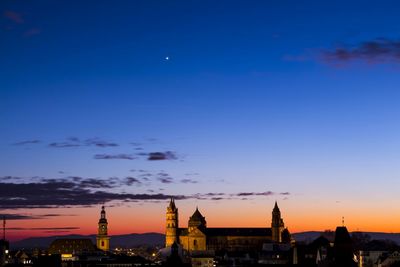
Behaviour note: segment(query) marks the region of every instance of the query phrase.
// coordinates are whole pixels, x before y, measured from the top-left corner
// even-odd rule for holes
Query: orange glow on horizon
[[[361,207],[357,210],[345,209],[339,206],[328,209],[317,206],[309,206],[305,209],[301,209],[289,201],[280,201],[279,205],[285,224],[292,233],[308,231],[318,231],[333,230],[342,223],[342,216],[345,216],[345,224],[350,231],[393,232],[400,232],[400,227],[396,222],[400,221],[400,216],[395,216],[386,210],[377,210],[370,212],[370,207]],[[179,212],[179,227],[186,227],[189,218],[198,204],[201,213],[206,217],[208,227],[270,227],[273,201],[266,203],[259,201],[236,201],[231,205],[221,202],[211,204],[206,202],[195,203],[191,201],[177,201]],[[57,213],[66,215],[53,217],[46,219],[22,220],[7,221],[7,227],[11,229],[7,231],[7,238],[14,241],[28,237],[77,234],[82,235],[97,234],[97,225],[100,214],[100,206],[88,208],[68,208],[58,209]],[[115,235],[152,232],[164,233],[165,221],[165,213],[168,202],[159,203],[132,204],[125,206],[105,207],[109,226],[109,235]],[[64,231],[54,230],[10,230],[13,228],[62,228],[64,227],[76,227],[78,228]],[[37,214],[49,211],[37,210]]]

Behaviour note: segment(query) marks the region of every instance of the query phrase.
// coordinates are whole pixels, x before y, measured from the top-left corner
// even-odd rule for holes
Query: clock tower
[[[105,209],[103,205],[102,208],[99,221],[98,224],[98,234],[96,238],[97,248],[104,251],[109,251],[109,241],[110,239],[108,235],[108,223],[106,217]]]

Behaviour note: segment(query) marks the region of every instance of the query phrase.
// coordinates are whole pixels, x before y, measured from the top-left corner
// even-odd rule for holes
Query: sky
[[[398,1],[218,1],[170,0],[100,1],[0,0],[0,214],[7,217],[7,237],[12,240],[33,236],[69,234],[95,234],[102,204],[106,207],[110,234],[164,232],[166,207],[171,196],[176,198],[181,226],[185,227],[197,205],[206,218],[209,227],[269,227],[274,202],[278,201],[286,226],[292,232],[333,229],[343,220],[350,231],[400,232],[399,181],[400,167],[400,104],[400,30]]]

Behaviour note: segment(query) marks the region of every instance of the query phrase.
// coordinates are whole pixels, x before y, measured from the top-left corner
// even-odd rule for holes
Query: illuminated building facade
[[[189,219],[187,228],[179,228],[178,219],[178,211],[174,199],[171,199],[166,214],[166,241],[165,246],[170,247],[175,242],[182,246],[184,250],[191,252],[211,250],[216,251],[222,250],[235,251],[239,251],[251,249],[256,249],[261,250],[264,243],[286,243],[290,242],[290,234],[287,228],[284,227],[284,223],[276,202],[272,214],[271,228],[213,228],[207,227],[207,223],[205,218],[197,208],[193,214]]]
[[[108,222],[106,218],[106,214],[104,206],[102,206],[102,209],[100,214],[100,218],[98,224],[98,235],[96,236],[96,240],[97,248],[104,251],[109,251],[110,245],[110,238],[108,235]]]

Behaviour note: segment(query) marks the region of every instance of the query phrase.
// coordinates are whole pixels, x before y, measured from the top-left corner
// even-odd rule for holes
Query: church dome
[[[206,226],[206,221],[204,216],[202,216],[202,215],[198,209],[197,207],[196,209],[192,216],[190,217],[189,222],[189,227],[195,227],[202,226]]]

